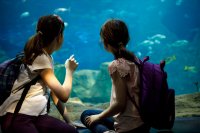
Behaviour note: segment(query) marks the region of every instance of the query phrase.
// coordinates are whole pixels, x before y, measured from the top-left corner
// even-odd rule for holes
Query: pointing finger
[[[72,55],[71,55],[69,59],[70,59],[74,58],[74,54]]]

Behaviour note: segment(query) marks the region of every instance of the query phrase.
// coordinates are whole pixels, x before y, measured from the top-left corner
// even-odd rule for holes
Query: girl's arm
[[[62,116],[66,123],[71,123],[70,119],[69,118],[67,113],[67,109],[63,102],[60,101],[52,91],[51,93],[52,99],[57,108],[59,112]]]
[[[69,98],[72,86],[72,77],[73,73],[77,67],[78,65],[78,64],[75,59],[74,59],[72,55],[66,62],[65,64],[66,70],[65,79],[63,85],[61,85],[61,84],[56,77],[53,70],[49,68],[47,69],[42,70],[42,73],[41,71],[40,75],[42,78],[42,79],[50,89],[56,96],[57,98],[63,102],[67,102],[68,98]]]
[[[117,71],[115,71],[112,76],[113,82],[113,86],[114,84],[116,91],[115,89],[116,93],[116,99],[113,99],[113,104],[111,105],[105,110],[101,113],[97,115],[93,115],[86,118],[86,121],[89,125],[96,121],[100,120],[101,119],[113,116],[119,113],[124,111],[126,104],[126,100],[127,90],[126,85],[123,77],[122,79]]]

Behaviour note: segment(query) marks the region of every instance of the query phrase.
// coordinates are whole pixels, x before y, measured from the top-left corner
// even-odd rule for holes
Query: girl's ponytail
[[[38,32],[29,39],[26,44],[24,48],[24,52],[25,56],[24,63],[31,65],[34,60],[38,55],[42,54],[42,44],[41,46],[42,42],[42,38],[41,40],[42,36],[42,32],[38,31],[40,32]]]
[[[121,58],[126,58],[124,59],[134,62],[132,61],[136,61],[136,57],[133,52],[131,52],[124,48],[123,48],[119,50],[119,56],[120,54]]]
[[[38,21],[37,25],[36,34],[31,37],[27,42],[24,48],[25,57],[24,58],[24,63],[31,65],[37,56],[38,56],[44,53],[43,50],[45,48],[54,48],[53,51],[57,50],[61,45],[63,43],[58,44],[56,43],[52,44],[52,43],[56,37],[58,37],[59,34],[63,35],[64,26],[64,22],[59,16],[55,15],[49,15],[45,16],[42,16]],[[53,45],[57,45],[56,47]]]
[[[124,47],[123,43],[120,42],[118,46],[118,48],[115,48],[119,50],[115,52],[114,55],[115,59],[122,58],[126,59],[127,60],[132,61],[132,62],[136,60],[136,57],[133,52],[131,52]]]

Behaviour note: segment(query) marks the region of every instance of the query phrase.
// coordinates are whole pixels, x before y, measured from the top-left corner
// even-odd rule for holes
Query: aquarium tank
[[[78,68],[74,74],[72,91],[70,96],[71,100],[82,105],[95,105],[99,107],[109,102],[111,90],[111,79],[108,70],[108,65],[114,58],[110,53],[106,52],[100,40],[100,29],[106,20],[114,18],[121,19],[127,24],[130,35],[130,39],[127,48],[136,54],[138,58],[142,59],[146,56],[150,56],[150,62],[158,64],[164,59],[166,62],[165,70],[169,76],[167,78],[169,87],[175,90],[176,97],[179,97],[176,102],[181,99],[185,102],[192,99],[191,103],[196,104],[198,110],[200,107],[199,102],[195,103],[195,99],[199,101],[200,83],[200,22],[200,0],[0,0],[0,63],[15,56],[16,54],[22,51],[27,40],[34,34],[38,18],[43,15],[54,14],[61,16],[65,23],[64,40],[62,47],[52,55],[54,60],[54,70],[58,79],[63,83],[65,70],[64,64],[67,58],[73,54],[79,64]],[[192,116],[200,115],[199,110]],[[176,105],[177,108],[186,107],[182,105]],[[190,97],[185,95],[193,95]]]

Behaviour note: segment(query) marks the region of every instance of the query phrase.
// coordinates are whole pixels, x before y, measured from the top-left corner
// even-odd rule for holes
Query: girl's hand
[[[90,124],[94,124],[93,123],[98,121],[99,119],[100,121],[100,115],[98,113],[97,115],[93,115],[86,117],[86,124],[90,126],[92,125]]]
[[[73,73],[76,69],[78,65],[78,62],[75,60],[74,55],[71,55],[70,58],[65,61],[65,66],[67,70]]]

